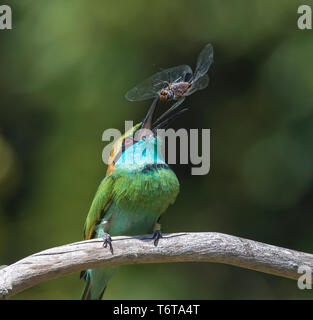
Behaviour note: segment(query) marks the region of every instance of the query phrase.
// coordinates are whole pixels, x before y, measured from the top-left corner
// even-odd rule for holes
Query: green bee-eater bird
[[[186,109],[182,110],[153,128],[152,127],[152,120],[158,101],[157,97],[153,102],[143,122],[136,125],[117,140],[112,149],[106,176],[99,186],[88,213],[84,229],[84,239],[104,238],[104,247],[110,246],[112,251],[111,236],[144,234],[153,232],[155,245],[161,235],[160,230],[159,218],[169,205],[174,202],[179,191],[179,183],[175,174],[166,163],[161,152],[162,139],[156,135],[156,129],[165,127],[169,121]],[[101,299],[109,281],[118,268],[114,266],[85,270],[81,274],[85,279],[85,288],[81,299]],[[139,129],[149,129],[147,134]]]

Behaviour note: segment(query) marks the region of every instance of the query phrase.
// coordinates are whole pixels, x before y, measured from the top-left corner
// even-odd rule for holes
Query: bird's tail
[[[84,290],[82,294],[81,300],[101,300],[103,296],[104,292],[106,288],[105,286],[102,291],[100,293],[98,297],[94,298],[92,298],[92,290],[91,286],[90,277],[86,281]]]
[[[82,272],[80,278],[84,277],[85,281],[85,287],[82,296],[81,300],[101,300],[105,291],[108,282],[117,270],[117,267],[103,267],[105,268],[90,269]]]

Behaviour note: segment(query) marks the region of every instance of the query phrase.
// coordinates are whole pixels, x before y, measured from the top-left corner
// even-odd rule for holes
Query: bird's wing
[[[88,213],[85,224],[84,229],[84,239],[87,240],[92,238],[96,225],[102,220],[111,204],[111,199],[114,181],[112,175],[107,175],[103,180],[99,186]]]

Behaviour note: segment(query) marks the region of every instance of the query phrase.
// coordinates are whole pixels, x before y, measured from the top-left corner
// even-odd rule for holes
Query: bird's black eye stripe
[[[115,163],[117,162],[120,157],[125,151],[127,149],[131,146],[137,143],[138,141],[135,140],[133,136],[128,136],[124,138],[122,142],[121,148],[115,157],[113,161]],[[129,139],[129,142],[126,140]]]
[[[122,152],[123,152],[128,148],[138,142],[139,141],[137,141],[132,137],[134,136],[127,136],[129,137],[125,137],[122,143]]]
[[[127,148],[131,145],[133,144],[133,140],[132,137],[128,137],[130,136],[126,137],[125,137],[122,143],[122,151],[125,151],[126,149]]]

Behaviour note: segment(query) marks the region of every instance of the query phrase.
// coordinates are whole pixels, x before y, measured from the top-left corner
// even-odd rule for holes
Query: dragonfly
[[[175,103],[155,121],[159,121],[183,103],[186,97],[197,91],[205,88],[208,86],[209,80],[207,73],[213,61],[213,48],[211,44],[207,44],[201,51],[197,59],[195,71],[194,73],[189,65],[181,65],[166,69],[156,73],[133,88],[127,92],[125,96],[128,101],[140,101],[158,97],[159,101],[170,101],[174,99]]]

